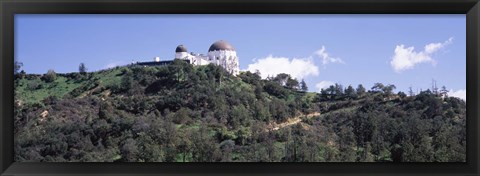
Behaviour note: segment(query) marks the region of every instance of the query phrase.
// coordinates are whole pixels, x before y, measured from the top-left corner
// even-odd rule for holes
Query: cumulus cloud
[[[266,78],[269,76],[274,76],[280,73],[285,73],[289,74],[294,78],[301,79],[308,76],[319,76],[319,70],[318,66],[313,62],[314,58],[317,59],[317,55],[322,61],[322,65],[333,63],[339,63],[343,64],[345,63],[342,59],[338,58],[331,57],[327,52],[325,46],[323,46],[319,49],[313,53],[315,54],[305,58],[297,58],[277,57],[270,55],[264,58],[256,59],[255,57],[252,61],[255,63],[248,65],[247,71],[255,72],[258,70],[261,74],[262,78]]]
[[[425,48],[424,48],[426,53],[429,54],[430,54],[434,53],[443,48],[447,45],[448,45],[453,42],[453,37],[450,37],[448,40],[442,43],[431,43],[425,46]]]
[[[335,58],[330,56],[329,55],[326,51],[325,46],[322,46],[322,48],[314,52],[314,53],[322,59],[322,64],[325,65],[331,63],[339,63],[344,64],[345,62],[339,58]]]
[[[319,70],[317,66],[313,62],[311,57],[307,58],[295,58],[291,59],[284,57],[275,57],[270,54],[267,58],[255,59],[253,64],[249,64],[247,70],[251,72],[255,72],[258,70],[261,74],[262,78],[267,78],[267,76],[275,76],[278,74],[283,73],[290,74],[294,78],[301,79],[310,75],[317,76],[319,75]]]
[[[453,91],[455,90],[450,90],[448,94],[448,96],[455,97],[462,99],[466,101],[466,89],[459,89],[461,90]]]
[[[405,70],[412,69],[416,65],[422,63],[430,63],[434,65],[437,63],[431,56],[441,49],[450,44],[453,40],[452,36],[446,41],[442,43],[430,43],[425,46],[423,51],[418,51],[420,52],[415,51],[414,47],[407,47],[403,45],[397,45],[395,49],[394,54],[390,63],[393,69],[397,72],[401,72]]]
[[[328,81],[322,81],[318,83],[314,86],[317,88],[317,92],[319,92],[323,89],[326,89],[330,86],[335,84],[334,82]]]

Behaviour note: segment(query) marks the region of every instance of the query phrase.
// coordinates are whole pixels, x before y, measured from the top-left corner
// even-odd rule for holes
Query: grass
[[[23,78],[18,80],[18,84],[15,88],[17,95],[16,99],[28,104],[39,103],[46,98],[50,96],[61,98],[71,92],[75,89],[85,84],[89,84],[89,81],[79,81],[65,77],[66,76],[57,75],[55,81],[48,83],[40,79],[41,77],[30,78],[32,79]],[[121,80],[121,75],[122,71],[127,68],[116,68],[112,69],[99,72],[88,73],[93,75],[90,80],[98,80],[102,83],[99,85],[106,87],[111,85],[118,84]]]
[[[304,96],[302,96],[302,101],[308,102],[312,102],[313,101],[317,94],[316,92],[306,92]]]
[[[106,70],[105,72],[101,72],[94,75],[94,79],[97,78],[101,81],[103,86],[108,86],[120,83],[121,81],[121,72],[127,68],[113,68],[115,69]]]
[[[44,81],[39,78],[33,79],[20,79],[17,86],[15,87],[15,91],[17,91],[17,96],[15,98],[29,104],[33,103],[37,103],[41,101],[50,96],[60,98],[64,96],[71,91],[80,86],[80,84],[68,79],[68,78],[61,76],[57,76],[54,82],[48,83]]]

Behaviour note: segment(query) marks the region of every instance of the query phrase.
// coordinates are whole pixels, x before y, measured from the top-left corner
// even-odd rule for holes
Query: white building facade
[[[191,53],[188,53],[188,50],[182,45],[177,46],[175,55],[175,59],[189,60],[190,63],[194,65],[207,65],[211,63],[213,64],[222,66],[226,70],[233,75],[239,75],[239,60],[236,54],[236,52],[232,45],[225,41],[221,40],[212,44],[209,49],[207,55]]]

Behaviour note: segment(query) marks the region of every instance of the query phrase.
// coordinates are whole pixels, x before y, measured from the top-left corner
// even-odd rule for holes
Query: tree
[[[287,88],[292,89],[298,89],[299,85],[299,82],[295,79],[293,79],[289,77],[287,80],[286,85]]]
[[[318,101],[323,101],[330,100],[329,94],[330,95],[327,90],[322,88],[320,91],[320,94],[316,96],[318,97],[317,100]]]
[[[189,122],[191,120],[189,116],[189,112],[190,113],[188,108],[182,108],[184,107],[180,108],[176,113],[175,112],[174,119],[172,119],[173,122],[177,124],[183,124]]]
[[[335,86],[335,94],[338,96],[342,95],[344,93],[343,90],[343,86],[340,84],[336,83]]]
[[[365,95],[366,91],[366,90],[363,86],[362,84],[359,84],[356,90],[358,96],[361,97]]]
[[[335,99],[337,100],[345,98],[344,97],[344,90],[342,85],[337,83],[336,82],[333,88],[333,94],[335,95],[334,98]],[[332,87],[331,85],[330,89]]]
[[[202,124],[198,130],[193,133],[190,137],[192,144],[191,150],[192,154],[192,160],[195,162],[210,162],[217,161],[222,157],[218,156],[222,154],[219,147],[215,140],[211,137],[209,136],[206,125]]]
[[[383,91],[383,90],[385,86],[381,83],[375,83],[373,87],[370,89],[375,92],[379,92]]]
[[[287,97],[288,92],[287,92],[285,88],[274,82],[270,82],[270,81],[265,84],[264,89],[266,92],[279,98],[283,98]]]
[[[336,90],[337,92],[336,86],[338,85],[333,86],[335,85],[330,85],[326,90],[325,88],[325,92],[327,96],[325,96],[329,98],[328,99],[332,101],[335,100]],[[323,91],[322,94],[323,96]]]
[[[261,72],[257,69],[256,69],[254,74],[258,76],[259,77],[261,77]]]
[[[345,91],[346,96],[349,98],[354,99],[356,97],[356,93],[354,88],[350,85],[349,85]]]
[[[306,83],[303,78],[300,83],[300,86],[301,90],[305,92],[308,91],[308,88]]]
[[[179,134],[180,140],[180,141],[178,145],[178,150],[182,155],[182,161],[185,162],[186,162],[187,155],[192,149],[192,141],[190,139],[192,138],[188,137],[191,135],[191,131],[187,131]]]
[[[353,162],[356,160],[356,156],[354,148],[356,142],[355,139],[355,135],[353,131],[352,127],[345,126],[341,126],[338,132],[337,131],[338,140],[339,156],[342,162]]]
[[[387,96],[392,94],[393,90],[396,89],[396,86],[392,84],[390,84],[382,88],[382,90]]]
[[[139,152],[137,145],[137,143],[134,139],[130,138],[126,139],[121,146],[120,151],[122,156],[122,160],[128,162],[133,162],[137,160],[137,156]]]
[[[220,145],[221,154],[222,152],[222,157],[221,161],[224,162],[231,162],[232,156],[231,157],[234,148],[235,146],[235,142],[232,140],[230,139],[222,141],[219,145]]]
[[[242,126],[249,126],[250,124],[250,118],[251,116],[246,108],[241,104],[240,105],[233,107],[232,114],[229,120],[232,127],[236,129]]]
[[[438,95],[439,94],[436,82],[436,80],[432,79],[432,90],[435,95]]]
[[[446,86],[442,86],[441,90],[440,91],[440,95],[444,97],[447,97],[448,96],[448,92],[449,92],[446,88]]]
[[[291,76],[285,73],[281,73],[279,74],[275,77],[273,78],[273,82],[274,81],[281,85],[282,86],[286,86],[288,80],[292,78],[289,77]]]
[[[79,72],[80,74],[85,75],[87,71],[87,69],[84,63],[80,63],[79,68]]]
[[[15,61],[14,64],[14,74],[17,74],[23,65],[23,63],[18,61]]]
[[[44,76],[43,78],[45,82],[49,83],[54,81],[56,78],[56,74],[54,70],[50,69]]]
[[[412,89],[412,87],[409,87],[409,93],[408,91],[409,95],[410,96],[414,96],[415,95]]]
[[[133,82],[134,82],[133,78],[130,72],[126,72],[128,73],[124,75],[123,76],[121,80],[120,87],[121,85],[120,90],[126,92],[133,88],[134,84]]]
[[[268,161],[272,162],[274,161],[278,161],[278,157],[277,154],[278,152],[276,146],[274,145],[275,139],[274,141],[274,137],[272,133],[269,133],[269,137],[268,135],[266,142],[265,140],[266,150],[266,152],[268,156]]]

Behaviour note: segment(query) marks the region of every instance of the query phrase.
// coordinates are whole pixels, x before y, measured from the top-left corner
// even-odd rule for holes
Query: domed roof
[[[212,51],[220,50],[224,50],[235,51],[235,50],[232,45],[231,46],[228,42],[221,40],[219,41],[218,41],[212,44],[209,49],[209,52]]]
[[[175,51],[176,52],[187,52],[187,48],[182,45],[181,45],[177,46],[177,47]]]

